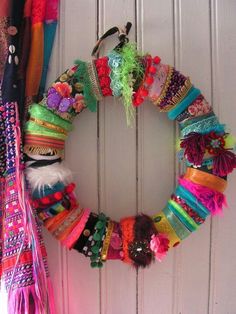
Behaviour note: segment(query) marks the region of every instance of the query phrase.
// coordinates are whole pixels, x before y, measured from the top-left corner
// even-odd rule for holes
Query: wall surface
[[[88,260],[76,252],[63,250],[52,237],[45,232],[50,269],[54,285],[58,314],[232,314],[236,314],[236,252],[235,248],[236,234],[236,195],[235,191],[236,174],[229,177],[229,187],[227,191],[228,205],[223,216],[208,220],[200,231],[190,236],[161,263],[157,263],[146,270],[136,271],[118,261],[107,262],[102,270],[91,269]],[[193,82],[213,105],[222,122],[226,123],[232,132],[236,135],[236,108],[235,104],[236,58],[236,0],[76,0],[61,0],[60,19],[48,81],[52,81],[77,58],[89,60],[92,49],[98,36],[113,25],[123,25],[130,20],[133,24],[130,36],[131,40],[136,40],[140,49],[161,56],[163,63],[173,64],[185,74],[190,76]],[[101,210],[114,219],[142,211],[149,214],[154,214],[163,207],[174,187],[177,175],[182,172],[176,160],[174,147],[176,130],[174,125],[150,103],[146,103],[138,109],[134,128],[127,128],[123,106],[112,97],[99,104],[98,113],[83,112],[78,119],[67,143],[66,159],[73,172],[78,187],[77,192],[80,203],[96,211]],[[116,37],[107,40],[102,51],[103,54],[116,43]]]

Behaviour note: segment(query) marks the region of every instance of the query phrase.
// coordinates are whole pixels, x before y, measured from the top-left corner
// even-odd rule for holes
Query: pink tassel
[[[227,174],[231,173],[236,167],[236,156],[232,151],[224,149],[222,149],[218,155],[214,157],[213,162],[213,174],[219,176],[227,176]]]
[[[24,313],[28,314],[32,313],[39,314],[46,313],[48,305],[50,305],[50,314],[55,314],[55,309],[53,303],[52,292],[52,288],[48,281],[40,245],[38,226],[35,217],[34,211],[30,203],[30,199],[25,182],[25,177],[20,159],[21,155],[20,145],[21,141],[21,133],[19,124],[17,103],[15,107],[16,113],[15,138],[16,140],[16,183],[18,191],[19,202],[23,213],[25,236],[29,238],[29,243],[32,247],[33,269],[34,281],[35,281],[34,285],[14,290],[11,286],[8,295],[8,314],[20,314]],[[17,267],[21,251],[19,251],[15,267]],[[50,301],[49,298],[52,298]]]
[[[185,149],[184,154],[188,161],[192,163],[197,166],[201,165],[202,163],[203,157],[205,152],[206,146],[205,136],[201,134],[194,132],[192,132],[186,136],[181,142],[180,147]]]
[[[54,304],[54,300],[50,281],[48,281],[48,298],[47,302],[43,308],[41,307],[41,303],[37,295],[37,293],[35,289],[35,286],[30,286],[13,290],[11,292],[10,297],[9,295],[8,309],[7,313],[12,314],[33,314],[31,313],[38,314],[42,314],[46,313],[55,314],[56,312]]]
[[[215,215],[221,213],[222,211],[223,206],[227,206],[226,198],[224,194],[220,192],[216,191],[192,182],[189,180],[183,178],[183,177],[179,177],[179,184],[185,188],[189,191],[198,199],[200,203],[206,207],[211,213],[213,215]]]

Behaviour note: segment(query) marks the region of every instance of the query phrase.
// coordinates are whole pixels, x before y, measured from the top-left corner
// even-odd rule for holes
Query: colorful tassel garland
[[[227,206],[226,198],[224,194],[213,190],[208,188],[192,182],[189,180],[183,178],[179,178],[179,184],[181,185],[191,192],[211,213],[213,216],[222,212],[222,208],[223,206]]]

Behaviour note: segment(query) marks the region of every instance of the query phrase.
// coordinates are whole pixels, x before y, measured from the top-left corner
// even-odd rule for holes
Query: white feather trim
[[[62,182],[66,184],[72,182],[72,174],[70,170],[62,163],[56,163],[54,164],[45,166],[37,168],[26,168],[26,175],[29,182],[32,190],[42,190],[44,186],[49,186],[51,187],[58,182]]]

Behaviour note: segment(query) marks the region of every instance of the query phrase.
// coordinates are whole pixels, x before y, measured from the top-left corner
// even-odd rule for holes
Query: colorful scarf
[[[36,7],[39,1],[33,0],[13,0],[0,2],[0,120],[0,237],[0,313],[18,314],[29,313],[41,314],[46,313],[55,313],[52,289],[49,276],[47,261],[47,256],[41,233],[41,227],[36,217],[34,209],[31,204],[28,186],[25,178],[24,171],[19,113],[24,106],[25,84],[25,69],[28,62],[27,50],[32,44],[31,35],[32,31],[31,24],[37,14],[41,14]],[[38,88],[41,80],[41,75],[39,75],[36,83]],[[48,64],[49,56],[41,62]],[[54,1],[54,13],[57,8],[57,1]],[[38,94],[38,89],[34,89],[34,93]],[[43,52],[43,44],[39,50]]]

